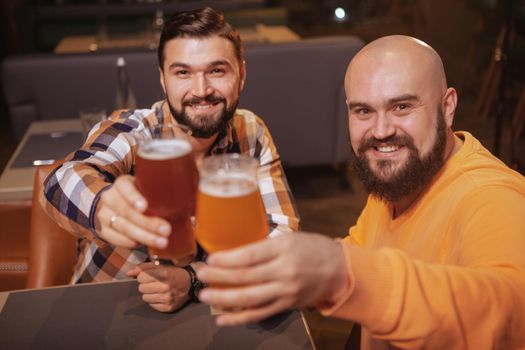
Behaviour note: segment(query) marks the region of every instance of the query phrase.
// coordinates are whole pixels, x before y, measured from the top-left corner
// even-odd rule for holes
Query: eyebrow
[[[191,67],[187,64],[178,62],[174,62],[170,64],[168,68],[171,70],[171,69],[176,68],[184,68],[188,69]]]
[[[217,61],[212,61],[210,65],[210,66],[214,66],[225,65],[231,67],[232,67],[232,66],[229,61],[225,60],[215,60]]]
[[[404,101],[412,101],[416,102],[420,101],[420,97],[417,95],[408,94],[404,94],[390,99],[388,100],[389,104],[393,104]]]
[[[224,65],[229,67],[233,67],[232,66],[227,60],[215,60],[208,64],[208,67],[214,67]],[[191,67],[190,65],[185,63],[179,62],[174,62],[170,64],[168,68],[171,70],[171,69],[178,68],[190,69]]]
[[[364,102],[352,101],[353,102],[348,102],[348,109],[353,109],[359,107],[363,107],[369,109],[371,109],[371,106],[368,104]]]
[[[388,100],[388,104],[390,105],[404,101],[412,101],[416,102],[420,101],[420,97],[418,95],[408,94],[402,94],[404,95],[397,96]],[[355,101],[352,101],[348,102],[348,108],[351,109],[359,107],[363,107],[365,108],[372,109],[372,108],[369,104],[365,102]]]

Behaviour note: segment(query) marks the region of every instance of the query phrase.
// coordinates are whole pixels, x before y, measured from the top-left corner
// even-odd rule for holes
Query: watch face
[[[197,280],[196,280],[194,285],[193,296],[196,299],[198,299],[198,296],[200,292],[204,287],[204,285],[201,281]]]

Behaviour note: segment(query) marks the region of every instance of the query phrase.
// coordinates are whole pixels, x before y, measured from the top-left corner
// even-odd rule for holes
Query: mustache
[[[183,101],[182,104],[184,106],[189,106],[193,104],[198,104],[204,102],[206,102],[212,104],[219,103],[221,102],[226,103],[226,101],[224,97],[216,95],[210,94],[203,98],[199,97],[193,97],[189,99]]]
[[[386,145],[389,146],[404,146],[410,149],[416,150],[413,140],[410,136],[406,135],[393,135],[383,139],[378,139],[374,137],[370,137],[362,141],[358,149],[358,154],[361,154],[368,150],[368,149],[375,148]]]

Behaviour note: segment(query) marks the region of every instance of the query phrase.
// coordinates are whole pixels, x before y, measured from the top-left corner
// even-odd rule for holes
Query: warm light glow
[[[339,7],[335,9],[334,14],[335,12],[335,17],[339,20],[344,20],[346,16],[346,12],[343,8]]]

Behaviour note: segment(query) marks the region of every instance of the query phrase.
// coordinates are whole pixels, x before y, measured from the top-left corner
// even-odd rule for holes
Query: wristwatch
[[[185,269],[187,271],[190,277],[190,287],[188,292],[188,296],[189,296],[191,301],[194,302],[199,302],[198,297],[200,290],[204,288],[204,283],[197,279],[197,277],[195,271],[191,266],[192,265],[188,265],[181,268]]]

